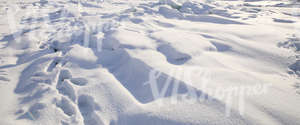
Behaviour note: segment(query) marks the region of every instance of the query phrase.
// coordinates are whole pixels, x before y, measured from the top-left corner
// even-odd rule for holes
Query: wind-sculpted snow
[[[252,0],[241,1],[237,0],[214,1],[210,0],[203,1],[191,0],[80,0],[34,0],[20,1],[14,0],[8,1],[0,0],[0,96],[2,100],[0,104],[0,125],[141,125],[240,125],[293,125],[300,124],[299,96],[300,92],[300,63],[298,53],[300,49],[299,23],[299,3],[295,1],[282,0],[274,1]]]

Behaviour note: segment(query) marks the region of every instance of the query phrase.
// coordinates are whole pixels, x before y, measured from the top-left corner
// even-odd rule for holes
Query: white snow
[[[0,0],[0,125],[175,125],[281,125],[300,125],[300,63],[299,59],[300,41],[300,3],[288,0],[278,0],[274,1],[266,0],[206,0],[202,1],[196,0],[80,0],[28,0],[24,1],[14,0]]]

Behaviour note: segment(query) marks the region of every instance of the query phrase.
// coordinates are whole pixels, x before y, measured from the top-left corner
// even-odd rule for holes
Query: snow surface
[[[269,1],[265,0],[227,0],[217,1],[209,0],[203,1],[195,0],[65,0],[0,0],[0,121],[0,125],[247,125],[300,125],[300,62],[299,58],[300,44],[300,4],[292,1],[284,0]]]

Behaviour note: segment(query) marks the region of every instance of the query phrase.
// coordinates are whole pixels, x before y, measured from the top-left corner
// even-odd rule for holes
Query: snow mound
[[[97,57],[91,49],[81,46],[77,44],[73,46],[72,47],[70,51],[69,50],[66,56],[67,60],[73,64],[76,64],[80,66],[88,68],[89,67],[96,64],[98,58]]]

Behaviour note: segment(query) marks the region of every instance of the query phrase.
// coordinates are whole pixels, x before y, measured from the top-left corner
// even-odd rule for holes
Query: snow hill
[[[0,0],[0,125],[247,125],[300,125],[300,63],[299,59],[300,43],[300,4],[295,1],[287,0],[202,0],[29,0]]]

